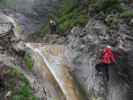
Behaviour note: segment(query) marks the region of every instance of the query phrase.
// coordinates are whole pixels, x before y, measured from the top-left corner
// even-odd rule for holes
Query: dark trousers
[[[57,32],[57,29],[56,25],[51,25],[50,28],[50,33],[52,34]]]
[[[4,82],[3,81],[5,80],[0,79],[0,92],[3,91],[3,90],[5,86],[4,87]]]
[[[109,64],[106,64],[100,63],[95,66],[95,67],[98,73],[102,72],[101,73],[103,74],[107,81],[109,80]]]

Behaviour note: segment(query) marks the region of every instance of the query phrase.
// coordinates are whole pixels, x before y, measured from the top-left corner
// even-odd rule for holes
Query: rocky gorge
[[[50,2],[55,2],[58,4],[56,0],[47,1],[43,2],[42,0],[37,1],[31,0],[26,0],[22,1],[17,0],[16,9],[17,11],[12,10],[12,6],[10,9],[3,9],[2,7],[0,22],[0,35],[1,57],[0,61],[5,64],[9,66],[13,66],[20,65],[17,68],[28,80],[32,88],[33,93],[38,99],[36,100],[131,100],[133,93],[133,77],[132,73],[133,69],[132,52],[133,45],[132,24],[132,12],[123,11],[122,12],[118,10],[122,9],[117,7],[122,7],[127,9],[132,10],[132,2],[127,0],[117,0],[120,2],[115,2],[112,0],[112,6],[107,5],[109,0],[104,0],[99,4],[98,4],[99,0],[97,1],[95,5],[90,5],[88,4],[92,4],[86,0],[80,3],[84,5],[87,1],[89,8],[87,5],[89,19],[83,26],[77,25],[66,31],[61,33],[58,32],[53,34],[44,32],[42,38],[37,37],[40,32],[36,32],[37,30],[47,19],[46,13],[52,13],[53,10],[48,6]],[[104,77],[97,74],[95,67],[101,54],[103,49],[107,45],[112,45],[115,52],[119,53],[119,57],[117,63],[109,66],[109,74],[110,78],[108,82],[102,78]],[[18,3],[25,3],[26,1],[27,5],[20,7]],[[10,99],[13,100],[25,100],[28,98],[21,98],[19,99]],[[34,16],[36,19],[30,19],[26,16]],[[34,24],[34,21],[41,21],[37,24]],[[31,39],[34,34],[35,34],[36,38]],[[104,6],[110,10],[108,11],[105,10]],[[35,100],[29,97],[28,100]],[[46,4],[47,4],[46,8],[42,8]],[[35,4],[41,6],[41,7],[35,6]],[[92,8],[96,6],[96,9],[92,9]],[[22,55],[20,51],[24,51]],[[55,4],[50,6],[55,7]],[[33,7],[37,7],[34,10]],[[8,90],[6,93],[10,92]],[[25,29],[29,27],[29,29]],[[101,6],[98,5],[102,4]]]

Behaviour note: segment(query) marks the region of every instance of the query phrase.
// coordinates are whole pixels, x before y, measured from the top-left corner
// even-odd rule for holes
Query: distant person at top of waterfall
[[[57,32],[57,25],[55,20],[51,19],[49,21],[50,33],[52,34]]]

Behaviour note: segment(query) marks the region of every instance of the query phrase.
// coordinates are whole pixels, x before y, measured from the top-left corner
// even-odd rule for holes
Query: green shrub
[[[12,98],[12,100],[24,100],[23,96],[21,95],[14,95]]]
[[[25,76],[17,69],[9,68],[11,67],[7,68],[9,67],[5,67],[2,69],[0,69],[1,71],[0,75],[4,75],[4,78],[2,84],[3,82],[4,87],[4,91],[1,91],[0,95],[1,93],[5,93],[3,94],[7,93],[10,89],[11,93],[10,100],[38,100],[33,94],[33,92],[29,82]],[[4,95],[1,95],[1,100],[4,100]]]
[[[24,97],[28,97],[30,93],[31,95],[32,93],[29,86],[25,84],[20,88],[20,94],[24,96]]]
[[[33,60],[30,54],[31,53],[26,53],[24,59],[24,61],[28,68],[29,69],[31,70],[33,67]]]
[[[124,11],[124,12],[120,14],[120,17],[126,18],[129,17],[127,18],[132,17],[133,17],[133,10],[126,10],[128,11]]]
[[[88,16],[84,15],[80,15],[79,18],[81,20],[77,20],[77,23],[81,24],[79,25],[84,25],[88,20]]]
[[[118,16],[116,15],[108,15],[105,20],[106,24],[107,25],[112,29],[116,29],[118,27],[120,20]]]
[[[45,24],[42,28],[40,34],[41,32],[40,37],[43,32],[48,32],[49,28],[49,25],[48,22],[46,26]]]
[[[96,1],[91,3],[95,3],[93,5],[94,8],[93,8],[97,13],[102,12],[106,13],[106,14],[110,13],[114,11],[118,12],[122,12],[123,10],[123,9],[121,5],[121,1],[119,0],[94,0]]]
[[[12,100],[28,100],[26,99],[28,98],[23,97],[23,95],[17,95],[13,96]],[[33,96],[29,98],[28,99],[29,100],[40,100]]]
[[[14,8],[16,5],[16,0],[0,0],[0,7],[5,8],[6,7],[10,8]]]
[[[69,30],[73,27],[77,25],[83,25],[87,22],[88,18],[87,12],[87,8],[82,8],[82,6],[78,3],[74,3],[76,4],[72,6],[74,7],[70,7],[70,9],[69,10],[67,9],[67,11],[62,12],[61,16],[58,18],[59,22],[59,28],[60,30],[59,31],[63,32],[67,30]],[[68,5],[67,7],[68,9],[69,8]],[[67,0],[69,1],[71,0]]]
[[[61,0],[60,3],[61,1],[60,5],[56,11],[53,16],[54,16],[54,19],[56,19],[58,27],[57,25],[57,28],[58,32],[64,32],[71,29],[73,27],[77,25],[83,25],[87,22],[88,18],[88,9],[87,7],[80,4],[81,0]],[[48,25],[48,23],[46,26],[45,24],[41,30],[42,33],[47,33],[49,28]]]
[[[58,11],[57,12],[59,17],[67,14],[72,12],[74,10],[72,9],[78,8],[79,4],[79,0],[60,0],[61,3],[59,4],[62,6],[60,6]]]
[[[31,89],[29,81],[25,77],[24,75],[22,75],[21,72],[20,74],[19,77],[18,77],[21,82],[19,83],[19,88],[18,89],[14,90],[14,96],[12,96],[12,100],[39,100],[33,95],[32,89]],[[18,74],[16,74],[16,77]],[[17,72],[18,73],[18,72]],[[15,74],[14,74],[15,75]],[[15,77],[15,76],[14,77]],[[17,82],[17,81],[16,81]],[[15,86],[15,85],[14,86]]]

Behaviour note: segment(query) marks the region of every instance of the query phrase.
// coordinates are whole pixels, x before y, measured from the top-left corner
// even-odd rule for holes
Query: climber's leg
[[[109,65],[107,64],[105,64],[105,72],[106,80],[109,81]]]
[[[56,25],[51,25],[50,28],[50,32],[51,34],[56,33],[57,29],[56,31]]]
[[[103,67],[102,63],[98,63],[100,64],[96,64],[95,68],[97,72],[97,75],[103,74]]]
[[[101,71],[103,75],[104,80],[107,80],[108,82],[109,78],[109,69],[108,64],[103,64],[102,62],[101,67]]]
[[[101,75],[102,74],[104,78],[108,81],[109,79],[109,65],[108,64],[104,64],[100,63],[96,65],[95,68],[97,72],[97,75]]]
[[[0,92],[4,90],[2,89],[6,88],[4,86],[4,82],[3,81],[5,80],[1,79],[1,76],[0,78]]]

